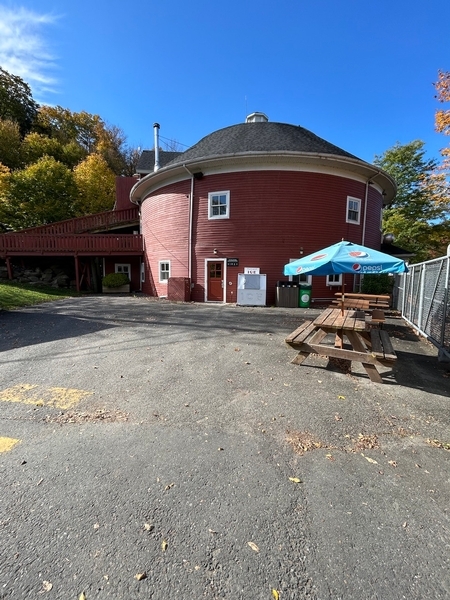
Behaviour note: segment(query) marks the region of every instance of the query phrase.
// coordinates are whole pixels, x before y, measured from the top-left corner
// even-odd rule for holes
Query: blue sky
[[[136,0],[127,3],[116,0],[78,0],[74,2],[51,0],[0,0],[0,66],[28,81],[38,102],[98,114],[108,123],[122,127],[131,146],[153,147],[153,122],[161,123],[160,136],[188,147],[215,130],[245,121],[245,115],[258,110],[267,114],[270,120],[300,125],[368,162],[396,143],[424,140],[428,156],[437,158],[449,139],[434,132],[434,112],[439,106],[434,97],[438,69],[450,71],[449,0],[258,0],[228,0],[222,3],[211,0]]]

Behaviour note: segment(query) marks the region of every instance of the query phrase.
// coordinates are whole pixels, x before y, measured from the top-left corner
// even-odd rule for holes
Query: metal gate
[[[447,256],[422,263],[409,265],[409,273],[397,275],[393,292],[393,305],[401,312],[404,319],[421,334],[427,337],[438,349],[438,360],[450,361],[450,295],[449,291],[450,285],[450,244],[447,250]]]

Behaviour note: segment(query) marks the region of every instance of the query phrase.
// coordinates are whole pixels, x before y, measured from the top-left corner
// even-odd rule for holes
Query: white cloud
[[[43,27],[56,21],[57,17],[49,15],[40,15],[24,8],[9,8],[0,5],[0,66],[12,74],[20,76],[31,88],[36,99],[46,92],[54,92],[57,81],[51,74],[55,67],[55,58],[50,51],[48,43],[42,33]]]

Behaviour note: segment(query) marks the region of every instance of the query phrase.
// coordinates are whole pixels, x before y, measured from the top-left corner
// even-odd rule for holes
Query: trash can
[[[287,307],[291,308],[299,306],[299,284],[295,282],[285,281],[278,281],[276,285],[276,306],[281,307]]]
[[[309,308],[310,307],[312,291],[312,285],[308,284],[301,284],[300,287],[300,291],[298,299],[299,301],[299,307],[305,308]]]

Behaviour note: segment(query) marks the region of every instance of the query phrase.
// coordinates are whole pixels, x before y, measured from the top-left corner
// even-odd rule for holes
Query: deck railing
[[[122,225],[120,224],[139,222],[139,209],[138,206],[116,211],[112,210],[81,217],[74,218],[54,223],[21,230],[21,233],[34,234],[52,234],[57,235],[79,233],[98,230],[107,229],[115,225]]]
[[[0,235],[0,256],[25,255],[73,255],[82,254],[87,255],[118,254],[139,254],[143,252],[143,236],[136,234],[88,234],[56,235],[25,233],[21,232]]]

